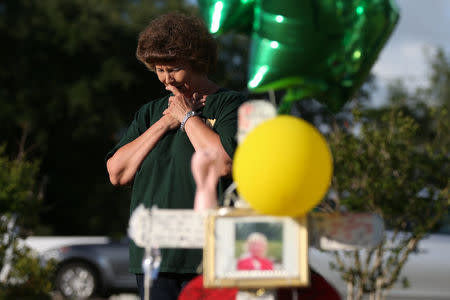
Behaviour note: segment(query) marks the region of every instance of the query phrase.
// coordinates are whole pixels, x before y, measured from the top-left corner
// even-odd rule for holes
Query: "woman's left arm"
[[[221,142],[220,136],[210,128],[197,116],[192,116],[184,123],[184,129],[191,143],[196,151],[216,149],[219,171],[221,177],[231,173],[232,163],[232,159],[225,150]],[[183,94],[174,86],[168,86],[165,88],[175,94],[169,98],[169,107],[162,114],[170,114],[181,123],[188,112],[196,110],[204,105],[206,99],[197,99],[197,94],[191,99],[185,98]]]
[[[200,117],[194,116],[187,120],[184,127],[185,131],[195,150],[195,151],[199,151],[211,149],[215,149],[217,151],[218,169],[219,167],[220,176],[224,176],[231,173],[232,164],[232,160],[225,150],[221,142],[220,136],[216,133],[209,127],[204,123]]]

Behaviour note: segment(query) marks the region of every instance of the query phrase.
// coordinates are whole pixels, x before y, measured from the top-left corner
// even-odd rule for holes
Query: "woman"
[[[155,18],[140,34],[136,53],[138,58],[149,70],[153,71],[170,94],[162,98],[151,101],[140,108],[125,135],[120,141],[107,155],[107,168],[112,185],[126,185],[133,184],[130,213],[142,202],[147,207],[189,209],[193,208],[195,189],[195,183],[190,170],[190,161],[194,152],[209,149],[215,149],[217,169],[221,177],[218,184],[219,197],[230,182],[231,161],[236,145],[235,137],[237,129],[237,108],[246,100],[242,94],[222,88],[208,78],[207,74],[214,66],[217,54],[216,43],[199,18],[172,13]],[[150,299],[176,299],[183,286],[196,275],[196,271],[202,257],[201,250],[175,249],[162,249],[162,261],[158,278],[153,282]],[[131,243],[130,248],[130,271],[136,274],[139,290],[143,291],[142,285],[143,279],[141,266],[143,253],[142,249]]]

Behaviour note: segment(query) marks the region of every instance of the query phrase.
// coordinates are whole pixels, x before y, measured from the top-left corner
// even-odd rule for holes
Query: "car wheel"
[[[98,281],[95,273],[91,267],[84,263],[78,262],[74,262],[65,265],[61,267],[57,273],[56,278],[56,285],[57,289],[61,292],[64,297],[71,299],[87,299],[94,295],[98,287],[97,285]]]

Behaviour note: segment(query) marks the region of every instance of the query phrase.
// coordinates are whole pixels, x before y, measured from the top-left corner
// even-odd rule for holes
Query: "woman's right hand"
[[[168,107],[163,114],[169,114],[180,122],[182,121],[188,112],[192,111],[196,111],[201,108],[205,106],[206,97],[201,97],[196,91],[191,98],[188,98],[175,87],[171,85],[167,85],[165,89],[173,93],[173,96],[170,96],[168,102]]]

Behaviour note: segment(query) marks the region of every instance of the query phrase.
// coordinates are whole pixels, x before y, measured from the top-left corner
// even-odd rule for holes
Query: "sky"
[[[429,73],[427,59],[439,47],[443,48],[446,53],[450,53],[450,0],[397,0],[396,2],[400,9],[400,20],[390,38],[381,52],[377,61],[373,67],[372,71],[378,79],[378,85],[381,91],[373,97],[374,105],[379,105],[383,104],[383,96],[386,84],[397,78],[404,79],[407,86],[412,89],[427,84],[427,76]]]

